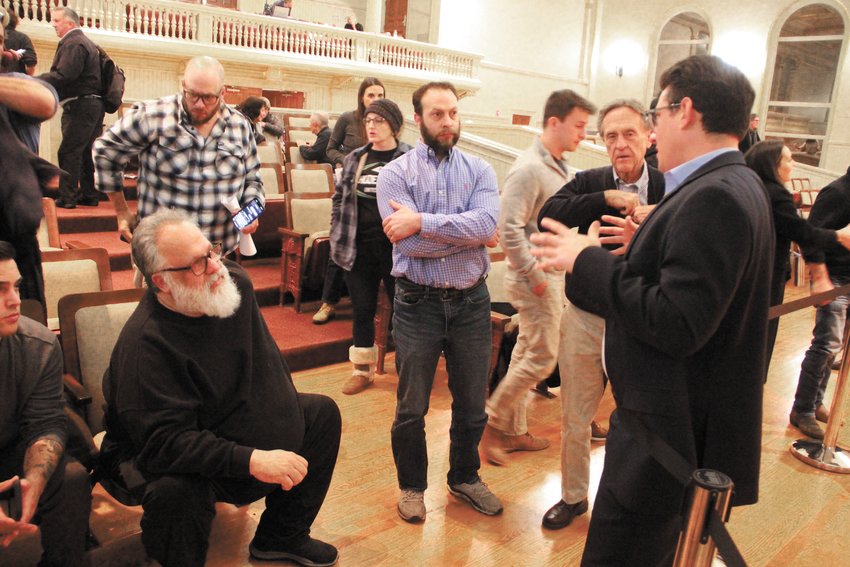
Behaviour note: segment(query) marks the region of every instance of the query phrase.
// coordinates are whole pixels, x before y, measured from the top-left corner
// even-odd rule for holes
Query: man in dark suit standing
[[[581,171],[544,204],[540,212],[540,218],[550,217],[585,234],[592,223],[605,215],[621,217],[629,216],[637,222],[641,222],[664,196],[664,177],[658,170],[646,164],[644,157],[649,145],[649,129],[644,116],[644,108],[638,101],[620,99],[607,104],[598,114],[598,129],[613,165]],[[561,436],[561,499],[547,511],[543,518],[543,526],[552,529],[560,529],[569,525],[575,517],[588,511],[591,439],[602,440],[591,436],[592,423],[604,391],[603,367],[601,358],[604,320],[568,302],[561,316],[558,361],[561,378],[562,419]]]
[[[536,238],[543,267],[553,265],[572,273],[567,295],[571,302],[606,319],[604,359],[618,408],[611,419],[604,466],[581,565],[671,565],[675,550],[686,488],[650,454],[646,437],[670,446],[692,467],[711,468],[727,473],[736,484],[732,505],[751,504],[757,500],[761,433],[762,389],[773,242],[774,238],[768,198],[760,181],[746,166],[736,147],[746,127],[755,92],[742,72],[712,56],[693,56],[674,65],[663,74],[658,108],[650,112],[657,134],[660,170],[665,171],[666,196],[632,235],[625,257],[618,257],[599,247],[598,225],[592,226],[587,236],[575,234],[549,218],[542,225],[553,232]]]
[[[60,40],[49,72],[38,76],[56,89],[63,109],[61,123],[62,141],[58,150],[58,165],[65,172],[60,178],[59,190],[60,198],[56,200],[56,205],[65,208],[75,208],[77,204],[97,207],[100,195],[94,188],[94,167],[92,157],[92,145],[102,129],[104,109],[101,97],[102,91],[100,57],[97,46],[80,30],[80,19],[75,11],[67,7],[57,7],[51,10],[51,24]]]
[[[738,145],[739,150],[743,153],[746,153],[748,149],[760,141],[761,141],[758,131],[760,120],[758,115],[753,112],[750,116],[750,120],[748,128],[745,134]]]

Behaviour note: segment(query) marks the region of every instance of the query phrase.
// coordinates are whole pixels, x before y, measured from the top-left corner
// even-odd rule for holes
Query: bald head
[[[196,56],[188,62],[184,75],[184,82],[188,83],[190,78],[194,80],[200,78],[208,80],[216,81],[219,89],[224,86],[224,70],[219,61],[212,57],[208,56]]]

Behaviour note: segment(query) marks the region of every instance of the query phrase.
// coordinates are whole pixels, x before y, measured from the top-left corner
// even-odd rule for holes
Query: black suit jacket
[[[612,165],[578,172],[575,177],[544,203],[537,221],[548,216],[570,227],[578,227],[579,233],[586,234],[591,223],[600,219],[602,215],[623,216],[619,211],[606,205],[603,191],[617,188],[614,178]],[[648,204],[655,205],[664,197],[665,188],[664,177],[658,170],[650,166],[649,171],[648,196]]]
[[[600,248],[588,248],[578,255],[567,296],[576,306],[606,318],[605,362],[619,412],[630,412],[694,466],[717,469],[729,475],[737,486],[732,504],[748,504],[757,501],[761,433],[762,393],[774,236],[770,205],[764,186],[737,151],[716,157],[692,174],[676,191],[665,197],[635,233],[626,256],[617,257]],[[624,425],[613,418],[602,481],[624,507],[646,513],[678,513],[681,509],[685,490],[651,458]]]

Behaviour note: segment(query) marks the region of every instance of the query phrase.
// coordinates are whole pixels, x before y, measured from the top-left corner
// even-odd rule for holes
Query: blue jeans
[[[452,395],[452,418],[450,430],[450,466],[447,479],[450,485],[473,482],[478,479],[479,460],[478,447],[487,419],[485,404],[491,353],[490,297],[487,286],[482,282],[466,290],[444,293],[437,289],[416,285],[400,277],[396,282],[393,323],[393,335],[396,346],[396,365],[399,378],[396,415],[391,432],[393,452],[400,488],[424,491],[427,487],[427,473],[428,461],[424,426],[436,369],[441,351],[445,355],[449,389]]]
[[[812,341],[802,363],[793,408],[800,415],[814,415],[817,407],[822,404],[827,383],[831,373],[831,365],[842,344],[846,314],[850,296],[845,295],[838,297],[828,304],[817,308],[816,319]],[[833,284],[837,287],[850,283],[850,277],[831,277]]]

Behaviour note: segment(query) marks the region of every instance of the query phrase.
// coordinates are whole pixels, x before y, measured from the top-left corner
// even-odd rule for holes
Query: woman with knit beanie
[[[377,180],[381,169],[388,163],[410,150],[410,146],[397,140],[403,124],[403,116],[398,106],[388,99],[377,99],[370,104],[363,115],[363,124],[368,143],[348,154],[343,163],[343,172],[337,184],[333,202],[330,238],[332,260],[343,269],[354,313],[353,322],[354,345],[350,348],[350,359],[354,366],[352,377],[343,385],[342,393],[350,395],[362,391],[372,383],[377,359],[377,348],[374,343],[375,336],[373,320],[377,309],[379,284],[383,281],[391,302],[394,291],[394,279],[390,274],[392,266],[392,245],[384,233],[376,199]]]

